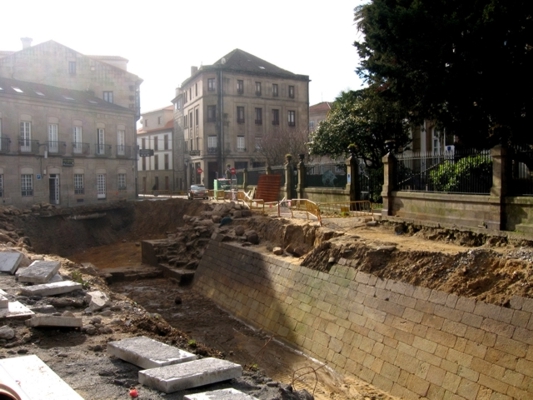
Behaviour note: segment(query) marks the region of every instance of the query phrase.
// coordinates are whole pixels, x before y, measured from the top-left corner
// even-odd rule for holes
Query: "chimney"
[[[32,38],[26,37],[22,38],[21,37],[22,45],[23,50],[28,48],[31,47]]]
[[[198,73],[198,67],[196,66],[192,66],[191,69],[191,76],[193,76],[197,71]]]

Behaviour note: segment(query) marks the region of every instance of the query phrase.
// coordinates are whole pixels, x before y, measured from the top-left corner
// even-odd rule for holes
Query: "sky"
[[[3,18],[0,27],[0,50],[16,51],[22,49],[21,37],[33,38],[32,45],[53,40],[85,55],[116,55],[128,59],[128,71],[144,79],[141,88],[141,112],[151,111],[170,105],[176,88],[190,76],[191,66],[210,65],[236,48],[243,50],[291,72],[310,76],[310,105],[325,101],[333,101],[342,91],[359,89],[364,85],[355,72],[359,61],[353,43],[359,35],[353,20],[354,9],[362,0],[332,0],[328,2],[315,2],[307,0],[271,0],[264,2],[249,0],[106,0],[26,0],[2,2],[2,14],[11,18]]]

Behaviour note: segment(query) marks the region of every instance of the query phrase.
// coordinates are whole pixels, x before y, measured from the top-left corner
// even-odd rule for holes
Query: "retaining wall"
[[[352,268],[349,261],[342,259],[326,273],[300,266],[298,260],[259,253],[232,243],[225,243],[212,240],[206,250],[195,276],[195,288],[237,317],[272,334],[277,338],[326,363],[338,372],[355,376],[393,395],[409,399],[533,399],[533,299],[514,298],[507,308],[391,280],[382,280]]]

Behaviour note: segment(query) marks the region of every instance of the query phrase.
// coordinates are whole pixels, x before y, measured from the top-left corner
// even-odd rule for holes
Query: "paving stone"
[[[77,393],[53,371],[39,358],[35,355],[0,359],[0,375],[3,381],[17,393],[21,399],[26,400],[55,399],[83,400],[83,398]]]
[[[52,278],[58,271],[61,265],[60,261],[34,261],[30,266],[26,268],[18,275],[18,279],[20,282],[35,283],[45,283],[49,282]]]
[[[23,257],[22,253],[14,252],[0,252],[0,272],[6,272],[14,275],[19,266]]]
[[[46,326],[63,327],[70,327],[74,328],[78,327],[82,327],[82,318],[65,316],[41,315],[36,315],[30,319],[25,322],[26,325],[32,327]]]
[[[196,355],[143,336],[139,337],[129,338],[118,341],[109,342],[107,346],[107,353],[142,368],[153,368],[191,361],[197,359]]]
[[[75,290],[82,290],[82,284],[77,282],[69,281],[61,281],[59,282],[55,282],[31,286],[23,287],[20,292],[22,295],[29,296],[37,295],[44,296],[51,296],[71,292]]]
[[[227,361],[214,358],[203,358],[203,359],[157,368],[148,369],[139,371],[139,383],[166,393],[171,393],[176,391],[188,389],[231,379],[238,378],[242,375],[242,367],[238,364]]]
[[[238,390],[231,388],[227,388],[229,389],[224,389],[193,394],[189,394],[184,396],[184,400],[257,400],[257,398],[253,396],[244,393]]]

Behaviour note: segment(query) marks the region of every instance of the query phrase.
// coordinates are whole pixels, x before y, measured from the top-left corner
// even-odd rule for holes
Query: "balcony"
[[[49,141],[44,143],[46,146],[48,153],[48,155],[52,156],[57,155],[64,155],[66,152],[66,142],[62,141]]]
[[[112,146],[107,144],[102,144],[99,143],[95,144],[95,150],[94,155],[98,157],[107,157],[105,158],[111,157],[112,151]]]
[[[39,152],[39,142],[36,140],[30,140],[22,138],[19,138],[18,144],[19,144],[18,152],[21,154],[32,154],[37,155]]]
[[[190,156],[200,156],[200,150],[190,150],[189,153]]]
[[[74,142],[72,144],[72,154],[75,156],[88,156],[90,153],[90,144],[88,143]]]
[[[0,154],[6,154],[10,152],[10,147],[11,141],[12,140],[7,137],[4,136],[0,137]]]
[[[121,145],[117,145],[116,148],[116,157],[119,158],[124,158],[128,159],[132,158],[135,152],[132,146]]]
[[[218,153],[218,147],[208,147],[207,150],[207,154],[212,155],[214,155]]]

